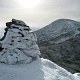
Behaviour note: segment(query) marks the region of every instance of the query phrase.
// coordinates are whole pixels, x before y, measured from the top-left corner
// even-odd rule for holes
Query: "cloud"
[[[11,18],[15,18],[24,20],[27,23],[32,26],[37,27],[37,26],[40,27],[44,27],[46,25],[59,18],[68,18],[76,20],[80,20],[79,15],[80,17],[80,0],[40,0],[42,1],[41,4],[40,4],[36,7],[33,9],[25,9],[27,8],[23,9],[19,9],[21,8],[18,1],[20,0],[0,0],[0,23],[4,23],[11,20]]]
[[[0,0],[0,10],[2,8],[3,9],[14,8],[18,7],[17,0]]]
[[[67,11],[65,10],[70,11],[75,11],[79,10],[80,12],[80,0],[44,0],[44,2],[45,3],[41,4],[40,9],[48,10],[61,11],[65,11],[63,10]]]

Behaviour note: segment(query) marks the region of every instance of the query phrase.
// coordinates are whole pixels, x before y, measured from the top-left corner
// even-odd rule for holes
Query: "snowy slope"
[[[47,41],[51,39],[54,39],[53,43],[59,43],[63,41],[67,40],[75,35],[80,33],[79,31],[80,27],[80,22],[74,21],[75,20],[65,19],[59,19],[55,21],[41,29],[37,31],[35,31],[36,34],[38,38],[38,42],[45,41]]]
[[[14,65],[8,65],[1,63],[0,64],[0,80],[79,80],[79,79],[74,77],[74,75],[62,68],[58,66],[54,63],[51,62],[51,61],[44,59],[39,59],[32,62],[33,63],[28,64],[20,65],[22,64]]]

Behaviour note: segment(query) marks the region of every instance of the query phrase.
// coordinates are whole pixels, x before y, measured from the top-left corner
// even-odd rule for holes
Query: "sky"
[[[79,21],[80,21],[80,0],[0,0],[0,33],[4,33],[3,32],[3,30],[6,26],[5,25],[6,22],[11,21],[12,18],[19,19],[19,20],[23,20],[26,24],[30,26],[32,30],[36,30],[41,28],[45,26],[58,19],[65,18],[74,20]],[[0,34],[1,35],[3,34]]]

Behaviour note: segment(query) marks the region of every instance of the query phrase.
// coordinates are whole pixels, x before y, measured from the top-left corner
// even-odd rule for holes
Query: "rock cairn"
[[[33,32],[29,32],[30,30],[29,26],[27,26],[24,22],[20,20],[12,19],[12,20],[11,22],[7,22],[6,25],[7,27],[5,29],[5,33],[6,35],[3,41],[2,46],[3,49],[0,53],[0,61],[1,63],[12,64],[24,64],[29,63],[38,58],[39,58],[40,53],[38,45],[36,43],[37,39],[35,34]]]

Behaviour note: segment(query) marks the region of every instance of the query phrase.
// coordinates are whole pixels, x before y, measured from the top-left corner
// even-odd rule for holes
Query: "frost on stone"
[[[29,32],[30,30],[29,26],[27,26],[24,22],[20,20],[12,19],[12,22],[7,22],[6,24],[7,28],[5,28],[5,31],[6,35],[3,41],[2,47],[3,49],[0,53],[0,62],[3,63],[9,64],[13,64],[24,63],[22,64],[26,63],[29,63],[38,58],[39,58],[40,53],[38,45],[36,43],[37,39],[35,34],[33,32]]]

